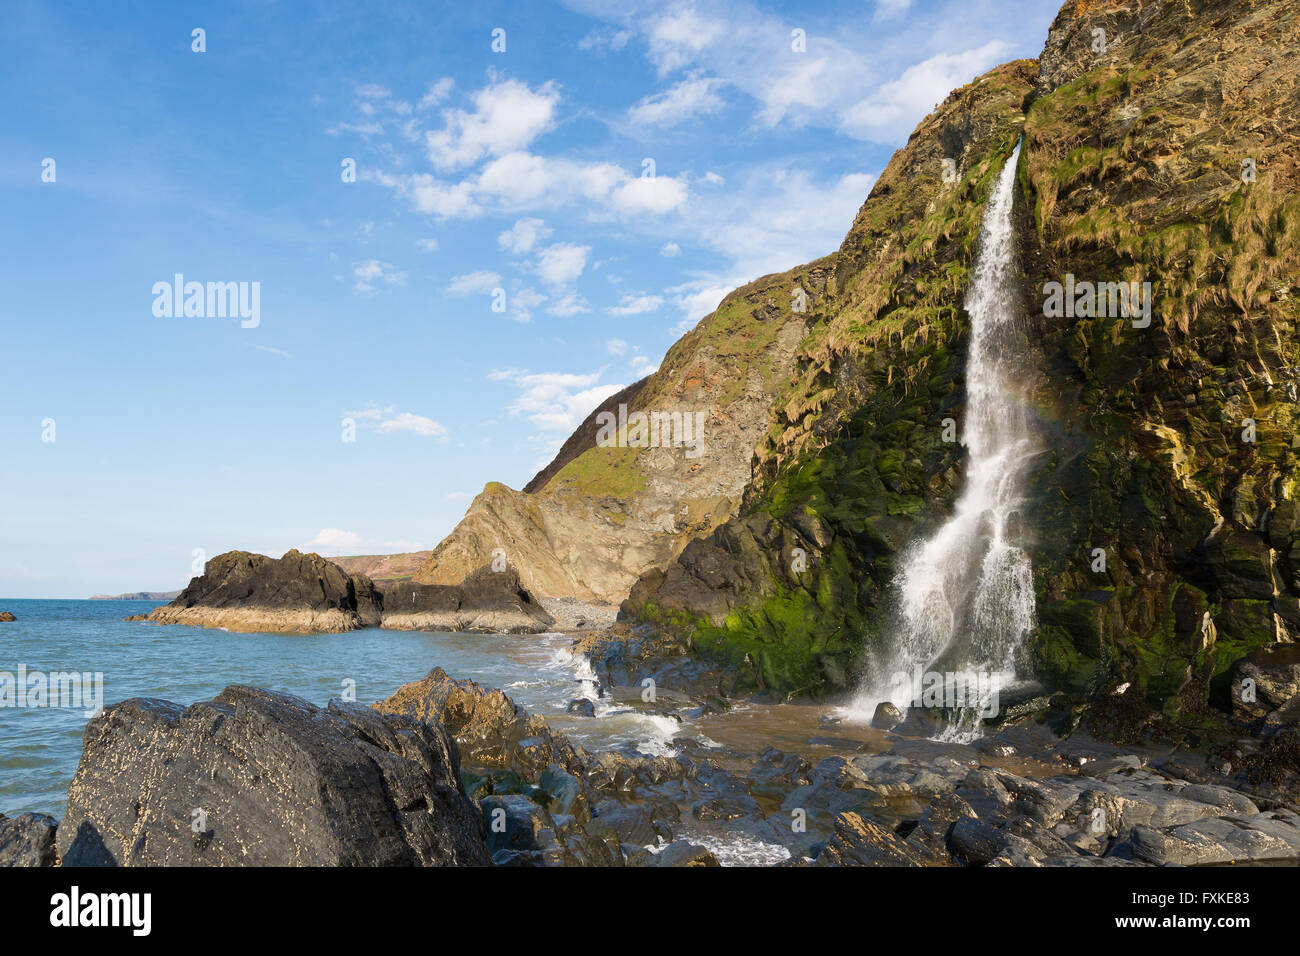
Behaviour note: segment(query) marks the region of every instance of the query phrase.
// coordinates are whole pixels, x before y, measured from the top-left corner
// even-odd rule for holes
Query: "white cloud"
[[[726,105],[716,91],[724,82],[718,78],[694,75],[661,93],[646,97],[629,109],[629,119],[635,124],[641,126],[670,126],[698,117],[718,112]]]
[[[429,252],[436,252],[439,246],[438,240],[434,238],[425,238],[417,240],[416,244],[422,251]]]
[[[898,18],[907,12],[912,5],[913,0],[876,0],[873,16],[873,22],[881,22]]]
[[[303,547],[309,551],[329,551],[336,555],[341,554],[345,551],[359,549],[363,541],[362,537],[358,533],[327,527],[320,530],[313,539],[307,542]]]
[[[425,110],[443,101],[449,96],[454,84],[454,79],[450,77],[444,77],[430,86],[418,105],[418,109]]]
[[[480,293],[489,293],[502,285],[502,277],[496,272],[482,270],[453,277],[448,287],[448,291],[455,295],[466,295]]]
[[[532,310],[546,301],[546,296],[529,287],[518,290],[507,296],[507,316],[516,322],[525,323],[531,321]]]
[[[690,192],[684,180],[668,176],[638,178],[614,163],[577,161],[515,151],[488,161],[479,172],[455,183],[425,173],[402,175],[365,171],[362,178],[388,187],[408,199],[419,212],[445,219],[471,219],[490,208],[503,212],[558,208],[573,203],[588,202],[593,218],[668,213],[683,206]]]
[[[393,285],[403,285],[406,280],[406,273],[395,271],[391,264],[372,259],[357,264],[353,272],[355,283],[355,289],[359,292],[368,293],[374,291],[374,283],[378,281]]]
[[[706,278],[691,281],[665,290],[682,314],[682,321],[672,330],[679,334],[687,332],[703,317],[714,310],[724,297],[740,283],[718,284],[715,280]]]
[[[451,170],[471,165],[488,156],[498,156],[524,148],[554,124],[559,95],[557,87],[549,82],[535,89],[518,80],[497,80],[473,94],[473,112],[456,109],[444,111],[445,124],[444,129],[426,132],[426,145],[430,161],[438,169]]]
[[[424,437],[433,437],[445,440],[449,434],[445,426],[424,416],[403,412],[378,423],[376,427],[382,433],[409,432]]]
[[[707,19],[701,16],[692,8],[680,5],[651,22],[648,37],[652,59],[658,64],[661,73],[667,73],[680,68],[691,62],[718,39],[728,35],[730,26],[721,19]]]
[[[629,180],[614,190],[610,197],[611,204],[619,211],[629,214],[645,213],[660,214],[670,212],[683,204],[687,196],[687,186],[681,181],[672,177],[652,176],[643,176]]]
[[[369,540],[358,533],[337,528],[327,527],[320,530],[311,540],[300,546],[302,550],[320,553],[328,557],[378,553],[388,553],[418,550],[423,546],[420,542],[403,539],[380,541]]]
[[[580,50],[612,51],[617,52],[625,48],[631,37],[631,32],[627,30],[594,30],[583,37],[577,45]]]
[[[659,248],[659,255],[670,258],[679,256],[681,252],[680,246],[675,242],[669,241]]]
[[[846,108],[841,115],[841,126],[846,133],[865,139],[887,139],[906,136],[916,122],[952,91],[1001,61],[1008,50],[1006,42],[994,39],[979,47],[954,54],[938,54],[908,68],[896,79],[881,86],[870,96]]]
[[[635,355],[631,360],[630,364],[634,373],[639,379],[658,371],[658,364],[654,363],[643,355]]]
[[[471,218],[481,212],[481,207],[474,201],[472,184],[466,182],[448,183],[436,179],[428,174],[416,174],[407,179],[405,188],[418,211],[444,218]]]
[[[500,247],[516,254],[524,254],[529,252],[539,240],[547,238],[552,234],[552,230],[545,226],[544,220],[529,217],[517,220],[511,228],[501,233],[498,237],[498,243]]]
[[[622,299],[620,305],[606,309],[607,314],[614,316],[627,316],[644,314],[655,311],[661,307],[664,301],[662,297],[655,295],[644,295],[638,296],[624,295]]]
[[[592,247],[565,242],[553,244],[540,250],[535,268],[538,275],[546,283],[552,285],[564,285],[577,279],[585,269]]]
[[[448,429],[441,424],[427,417],[407,412],[398,412],[395,406],[382,407],[371,402],[367,407],[354,411],[344,412],[345,417],[355,419],[360,427],[373,429],[384,434],[408,432],[424,437],[433,437],[445,442],[449,435]]]
[[[542,432],[569,434],[603,401],[623,388],[622,384],[598,384],[602,371],[586,374],[560,373],[517,373],[507,376],[520,391],[520,395],[509,407],[511,414],[525,417]]]
[[[606,340],[605,345],[606,351],[615,356],[622,356],[627,352],[628,344],[625,340],[615,338]]]
[[[568,292],[552,303],[547,309],[548,314],[559,317],[569,317],[577,314],[590,312],[586,299],[574,292]]]

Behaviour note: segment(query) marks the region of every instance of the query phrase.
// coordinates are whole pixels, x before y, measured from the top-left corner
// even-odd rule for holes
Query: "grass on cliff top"
[[[596,498],[608,496],[628,500],[644,491],[646,480],[637,462],[640,449],[624,447],[593,447],[565,465],[548,484],[548,490],[575,492],[585,497]]]

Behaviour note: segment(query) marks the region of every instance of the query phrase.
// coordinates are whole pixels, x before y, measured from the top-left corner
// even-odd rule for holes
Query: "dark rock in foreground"
[[[185,708],[167,701],[136,698],[113,707],[87,724],[82,758],[69,791],[67,813],[58,828],[57,846],[63,865],[263,865],[278,866],[485,865],[490,863],[481,816],[460,785],[456,744],[441,726],[338,701],[322,709],[291,695],[232,685],[215,699]]]
[[[382,626],[391,629],[498,632],[503,633],[538,633],[554,628],[556,621],[522,584],[515,567],[507,566],[496,572],[489,564],[469,574],[459,585],[395,583],[384,588]]]
[[[56,862],[55,834],[58,821],[46,815],[34,813],[24,813],[10,820],[0,813],[0,867],[37,867],[54,866]]]
[[[11,622],[16,620],[15,616],[10,612],[4,611],[0,611],[0,622]]]
[[[312,633],[344,631],[380,625],[383,598],[365,575],[350,575],[317,554],[290,550],[280,559],[239,551],[226,552],[209,560],[202,575],[193,579],[174,601],[145,615],[127,620],[146,620],[154,623],[222,627],[232,630]]]

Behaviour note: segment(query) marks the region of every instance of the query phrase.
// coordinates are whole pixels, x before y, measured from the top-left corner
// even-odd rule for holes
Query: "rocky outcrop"
[[[349,574],[332,561],[291,550],[279,559],[238,551],[216,556],[172,603],[129,619],[161,624],[182,624],[250,632],[336,632],[368,627],[516,633],[543,632],[554,626],[554,620],[521,584],[516,568],[503,566],[498,574],[491,566],[482,567],[458,584],[446,586],[391,583],[381,592],[365,574]]]
[[[383,588],[382,626],[389,629],[459,631],[480,631],[504,633],[536,633],[549,630],[555,626],[555,620],[521,583],[516,568],[504,565],[498,571],[489,565],[478,569],[457,585],[422,585],[409,582],[395,583]]]
[[[471,680],[453,680],[440,668],[434,668],[424,679],[404,685],[388,698],[371,706],[380,714],[399,715],[445,727],[456,741],[466,768],[511,771],[530,781],[537,781],[550,765],[557,764],[569,773],[581,773],[583,765],[580,756],[565,736],[552,734],[546,720],[528,712],[500,690],[484,687]]]
[[[16,617],[11,612],[5,611],[0,611],[0,622],[11,622],[16,620]]]
[[[55,836],[58,820],[43,814],[25,813],[10,819],[0,813],[0,867],[48,867],[57,864]]]
[[[524,586],[541,598],[564,598],[618,605],[643,571],[670,563],[686,542],[713,529],[736,511],[749,476],[754,447],[763,434],[782,384],[793,373],[795,350],[834,286],[832,257],[756,281],[729,294],[716,309],[670,349],[656,373],[610,399],[588,417],[545,469],[522,492],[490,482],[414,579],[420,583],[453,584],[498,554],[519,568]],[[603,411],[618,415],[622,405],[628,422],[639,412],[702,421],[702,437],[686,446],[672,417],[656,429],[660,441],[653,447],[640,447],[635,426],[620,426],[614,442],[598,443],[598,417]]]
[[[456,745],[447,732],[436,724],[335,701],[324,710],[293,696],[233,685],[215,699],[186,708],[163,700],[132,699],[110,708],[87,724],[82,758],[68,793],[67,813],[58,827],[57,848],[63,865],[255,865],[288,866],[484,865],[490,861],[481,817],[461,786]]]
[[[174,601],[136,619],[158,624],[182,624],[242,631],[263,631],[304,633],[345,631],[380,625],[383,598],[368,577],[347,575],[340,567],[314,553],[304,554],[292,549],[279,559],[240,551],[227,552],[208,560],[203,575],[194,578]]]

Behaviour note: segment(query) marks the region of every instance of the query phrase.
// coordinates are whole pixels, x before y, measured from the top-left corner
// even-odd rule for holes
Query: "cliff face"
[[[694,648],[741,668],[760,686],[809,691],[850,686],[884,612],[898,554],[918,532],[944,513],[961,480],[961,446],[943,440],[943,419],[960,417],[967,323],[962,307],[987,192],[1018,137],[1037,72],[1032,62],[1020,61],[1001,66],[951,94],[889,162],[837,254],[836,294],[798,352],[795,374],[775,405],[773,420],[757,453],[743,512],[707,537],[691,542],[667,570],[645,574],[623,607],[629,614],[692,627]]]
[[[518,569],[524,586],[538,595],[618,604],[644,570],[666,565],[691,538],[707,534],[736,512],[749,477],[753,448],[768,427],[775,394],[793,372],[796,349],[835,286],[833,256],[783,274],[768,276],[730,294],[715,311],[671,348],[657,372],[606,402],[575,432],[555,460],[521,492],[493,482],[477,497],[458,526],[436,549],[414,578],[417,583],[453,585],[500,554]],[[659,447],[638,447],[634,416],[638,412],[673,414],[703,425],[691,446],[660,435]],[[625,406],[615,441],[597,441],[600,411],[618,413]],[[800,303],[792,292],[797,285],[807,299]]]
[[[989,181],[1023,131],[1017,201],[1029,350],[1043,374],[1038,396],[1045,447],[1025,511],[1040,615],[1031,656],[1045,678],[1083,691],[1130,679],[1170,713],[1195,711],[1224,689],[1228,667],[1254,645],[1290,638],[1300,627],[1300,550],[1294,509],[1297,305],[1290,292],[1300,270],[1296,67],[1300,36],[1296,5],[1284,2],[1080,2],[1068,3],[1053,25],[1040,63],[1008,63],[951,95],[892,159],[836,257],[836,287],[796,356],[797,381],[778,401],[739,514],[636,583],[624,612],[688,630],[695,650],[745,668],[757,686],[823,691],[852,685],[865,647],[878,638],[900,552],[944,516],[962,480],[961,447],[941,440],[944,419],[961,420],[967,323],[962,300]],[[1046,317],[1043,284],[1068,277],[1091,282],[1151,282],[1151,325],[1137,328],[1130,317]],[[957,182],[941,179],[944,157],[956,160]]]

